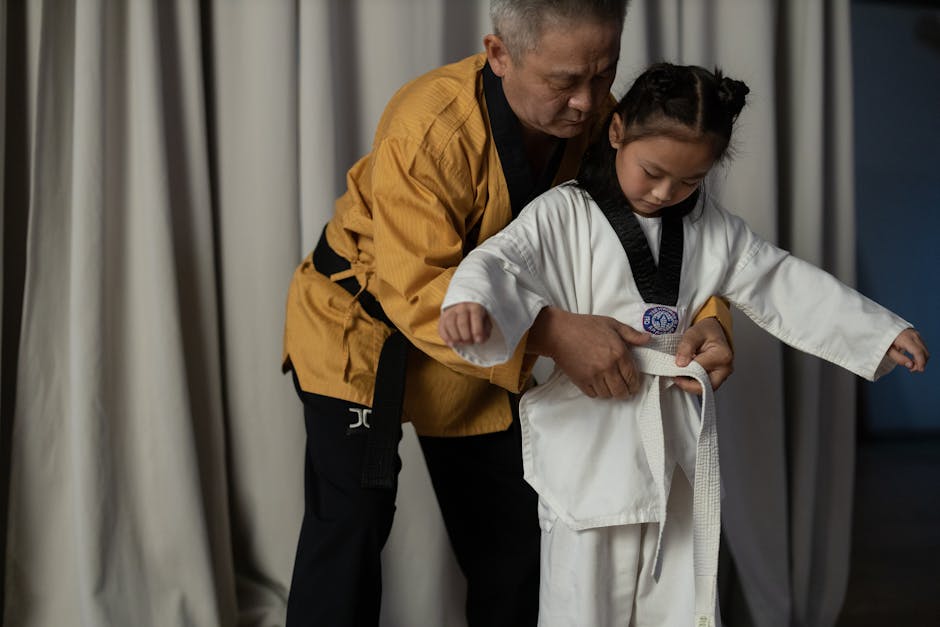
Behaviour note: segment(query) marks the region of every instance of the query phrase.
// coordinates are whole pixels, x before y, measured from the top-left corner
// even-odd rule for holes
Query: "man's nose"
[[[591,113],[595,102],[595,97],[592,91],[589,83],[585,83],[577,88],[571,96],[568,103],[570,108],[586,113]]]

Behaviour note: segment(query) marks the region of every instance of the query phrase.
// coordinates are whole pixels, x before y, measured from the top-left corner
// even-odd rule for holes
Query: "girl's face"
[[[698,188],[715,161],[713,145],[708,140],[686,141],[663,135],[637,139],[623,146],[621,139],[623,133],[622,120],[616,113],[610,128],[610,142],[617,152],[615,164],[619,183],[624,194],[636,213],[646,216],[656,216],[662,209],[678,204],[687,198]]]

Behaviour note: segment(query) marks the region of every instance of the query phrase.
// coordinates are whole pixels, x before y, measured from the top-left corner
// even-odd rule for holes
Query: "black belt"
[[[384,323],[393,331],[383,344],[377,365],[371,419],[367,433],[366,449],[363,461],[361,484],[363,488],[395,488],[397,475],[396,458],[401,432],[401,419],[409,342],[390,320],[375,297],[368,291],[362,289],[354,275],[335,282],[357,298],[361,306],[371,317]],[[313,252],[313,263],[318,272],[327,276],[350,269],[350,262],[338,254],[328,245],[325,228]]]

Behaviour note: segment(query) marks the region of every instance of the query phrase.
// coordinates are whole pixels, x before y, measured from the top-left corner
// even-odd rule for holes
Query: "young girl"
[[[560,370],[522,396],[520,410],[526,478],[539,493],[542,536],[540,626],[610,625],[705,626],[720,624],[716,603],[717,546],[720,525],[717,445],[711,391],[706,374],[696,363],[679,370],[670,354],[693,313],[713,294],[722,295],[770,333],[789,344],[873,380],[899,364],[914,372],[922,372],[929,357],[924,343],[910,324],[813,266],[764,241],[704,192],[701,181],[726,154],[733,127],[749,89],[742,83],[695,66],[657,64],[642,74],[612,112],[607,135],[587,155],[577,181],[550,190],[531,203],[507,228],[478,247],[460,264],[449,286],[439,326],[442,338],[467,360],[485,366],[507,361],[542,308],[551,305],[573,312],[607,315],[651,333],[655,340],[633,352],[637,368],[645,373],[639,393],[626,400],[592,398],[582,393]],[[672,384],[673,376],[694,376],[704,389],[701,403]]]

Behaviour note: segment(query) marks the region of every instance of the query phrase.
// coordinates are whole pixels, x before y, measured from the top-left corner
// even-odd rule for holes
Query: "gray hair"
[[[623,27],[629,0],[490,0],[490,16],[495,34],[502,39],[514,61],[519,61],[524,54],[536,49],[546,24],[575,19],[580,20],[610,21]]]

